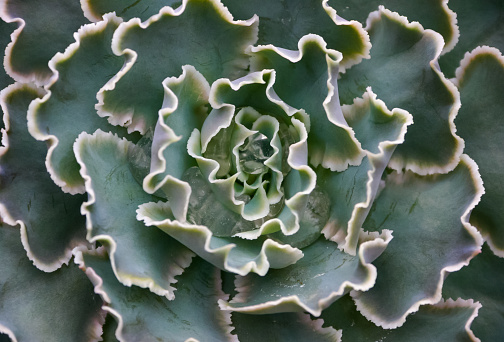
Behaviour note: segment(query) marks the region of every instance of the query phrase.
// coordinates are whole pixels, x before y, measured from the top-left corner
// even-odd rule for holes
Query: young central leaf
[[[274,151],[267,136],[259,132],[248,137],[243,145],[239,149],[239,160],[241,169],[246,173],[251,174],[260,174],[266,172],[268,167],[263,163],[273,155]]]

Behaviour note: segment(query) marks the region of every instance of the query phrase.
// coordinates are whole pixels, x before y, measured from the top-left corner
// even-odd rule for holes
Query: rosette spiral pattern
[[[423,1],[255,0],[146,0],[126,2],[117,0],[49,0],[42,5],[36,1],[6,0],[0,3],[0,44],[5,52],[0,97],[3,120],[0,161],[0,338],[15,341],[324,341],[497,341],[504,333],[503,258],[504,254],[502,172],[504,64],[501,23],[504,10],[496,1],[436,0]]]

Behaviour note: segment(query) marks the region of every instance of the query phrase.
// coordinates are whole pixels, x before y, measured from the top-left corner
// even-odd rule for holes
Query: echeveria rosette
[[[502,325],[502,228],[500,217],[503,201],[500,191],[503,65],[497,18],[503,6],[490,1],[469,4],[464,0],[437,0],[405,2],[382,0],[385,7],[368,15],[379,2],[306,0],[280,1],[195,0],[175,1],[145,0],[127,3],[115,0],[49,1],[39,14],[33,1],[4,0],[0,14],[5,38],[14,31],[5,58],[5,69],[19,82],[35,81],[38,85],[17,83],[1,92],[4,121],[0,196],[2,221],[20,228],[0,226],[3,260],[2,287],[0,331],[14,340],[51,340],[98,339],[102,323],[104,340],[252,341],[273,339],[299,341],[454,340],[460,341],[495,340]],[[93,283],[108,314],[107,322],[89,283],[70,260],[73,246],[75,260]],[[495,47],[480,47],[466,56],[451,83],[448,79],[464,52],[484,43]],[[20,316],[33,315],[32,326],[24,328]],[[67,323],[56,331],[45,318]],[[4,86],[13,81],[4,76]]]

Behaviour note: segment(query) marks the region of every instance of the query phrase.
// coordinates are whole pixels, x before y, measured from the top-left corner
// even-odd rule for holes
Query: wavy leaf
[[[375,10],[380,4],[393,11],[395,11],[408,18],[409,21],[418,21],[425,28],[434,30],[442,35],[445,43],[443,53],[450,51],[457,44],[459,36],[458,26],[456,25],[458,17],[453,11],[448,8],[448,0],[406,1],[408,2],[394,0],[354,1],[351,2],[339,0],[329,0],[328,3],[331,7],[335,8],[340,16],[348,20],[354,19],[364,24],[369,13]],[[450,7],[452,7],[452,0],[450,0]]]
[[[274,69],[277,74],[272,88],[283,101],[296,108],[305,110],[310,115],[310,123],[309,130],[317,133],[308,135],[308,143],[310,162],[314,167],[321,165],[334,171],[344,171],[349,165],[358,165],[364,155],[359,144],[355,139],[353,132],[348,126],[343,116],[339,103],[337,81],[339,66],[342,60],[342,55],[336,51],[327,49],[326,44],[320,36],[308,35],[300,39],[298,45],[299,52],[279,49],[271,45],[258,47],[250,49],[252,53],[251,70]]]
[[[55,74],[50,83],[45,86],[47,93],[42,99],[36,99],[30,106],[28,117],[30,132],[36,139],[49,142],[49,149],[46,162],[47,168],[53,180],[65,191],[73,194],[85,192],[84,181],[78,172],[80,168],[73,153],[73,144],[78,135],[82,132],[92,133],[97,129],[116,132],[122,136],[126,136],[126,130],[111,125],[104,119],[98,116],[93,108],[96,101],[96,94],[108,79],[121,68],[122,59],[113,55],[110,46],[112,35],[122,21],[112,14],[106,16],[101,23],[82,26],[75,36],[76,41],[69,46],[63,54],[59,53],[50,60],[50,68]],[[87,65],[86,69],[81,67]]]
[[[364,230],[375,231],[385,228],[393,231],[394,238],[385,251],[374,262],[379,274],[375,286],[367,292],[351,292],[359,311],[367,318],[377,325],[390,329],[400,326],[405,322],[407,315],[418,310],[420,305],[437,303],[441,298],[441,289],[446,272],[453,272],[468,264],[469,260],[479,252],[482,242],[482,238],[475,228],[469,224],[469,214],[479,200],[483,192],[482,183],[475,163],[463,154],[460,163],[455,170],[447,174],[421,177],[409,172],[402,174],[392,173],[387,177],[385,187],[375,201],[367,218],[363,225]]]
[[[182,179],[184,172],[192,166],[196,166],[196,161],[187,152],[187,144],[193,128],[201,128],[208,112],[205,107],[208,103],[208,96],[210,87],[204,77],[193,66],[182,66],[183,71],[180,77],[167,78],[162,82],[165,89],[165,96],[162,108],[159,112],[159,118],[155,128],[151,150],[152,159],[150,165],[150,172],[143,181],[143,186],[146,192],[153,193],[161,189],[170,202],[173,213],[178,220],[185,220],[190,193],[190,187]]]
[[[229,9],[233,15],[240,19],[246,19],[257,13],[259,17],[259,37],[258,44],[264,45],[269,44],[288,49],[296,49],[300,38],[311,33],[319,35],[327,42],[328,48],[340,51],[343,55],[341,66],[342,70],[357,64],[364,58],[368,58],[370,49],[369,38],[359,22],[345,20],[328,5],[326,0],[292,0],[288,1],[274,0],[255,0],[251,1],[231,0],[222,0]]]
[[[234,328],[234,334],[236,334],[241,342],[272,341],[293,341],[341,342],[341,332],[331,328],[322,328],[323,320],[311,320],[309,315],[302,313],[290,313],[263,315],[249,315],[237,313],[233,313],[231,318]]]
[[[473,259],[468,266],[455,273],[450,273],[446,279],[443,288],[443,298],[473,298],[481,303],[483,307],[478,311],[478,316],[472,325],[475,335],[483,341],[497,341],[504,335],[504,295],[502,288],[504,281],[504,259],[495,256],[485,243],[482,250],[482,253]]]
[[[406,110],[413,115],[415,124],[408,129],[404,143],[397,148],[389,166],[397,170],[406,169],[421,174],[445,173],[453,169],[457,164],[463,147],[461,139],[455,135],[453,120],[460,105],[459,95],[455,87],[438,70],[435,63],[441,52],[443,45],[443,40],[440,35],[430,30],[425,30],[417,23],[408,23],[406,18],[382,8],[378,11],[370,14],[366,29],[370,35],[372,46],[370,60],[366,60],[343,75],[338,83],[340,97],[343,103],[351,103],[355,97],[361,96],[365,91],[366,87],[370,86],[380,99],[384,101],[389,108],[400,108]]]
[[[98,94],[99,103],[97,107],[99,114],[103,116],[110,116],[109,122],[128,127],[129,131],[137,131],[144,133],[155,125],[163,100],[163,88],[161,84],[165,77],[179,75],[181,66],[188,64],[193,65],[210,83],[221,77],[240,77],[248,66],[248,58],[245,53],[245,48],[256,41],[257,33],[257,17],[244,21],[235,21],[223,5],[216,0],[184,0],[182,5],[175,10],[170,7],[165,7],[143,24],[138,17],[122,24],[115,33],[112,46],[114,53],[119,56],[124,55],[128,58],[122,70],[106,84],[103,91]],[[165,44],[168,36],[171,44]]]
[[[299,250],[288,245],[282,245],[270,239],[259,239],[251,241],[230,237],[215,237],[207,227],[178,221],[172,215],[169,203],[158,202],[160,203],[147,203],[139,207],[137,218],[144,221],[147,226],[156,226],[183,244],[187,246],[198,255],[220,269],[242,275],[252,272],[262,275],[266,274],[270,268],[281,268],[293,264],[302,257],[303,253]]]
[[[459,41],[453,50],[441,57],[439,61],[442,70],[447,77],[453,77],[461,59],[463,58],[465,53],[483,45],[496,47],[502,51],[504,50],[504,41],[502,38],[504,34],[504,23],[502,19],[504,12],[504,6],[500,1],[486,0],[475,2],[468,0],[449,0],[448,6],[457,14],[457,22],[460,32],[460,36]]]
[[[248,313],[259,314],[285,312],[299,312],[306,311],[315,316],[319,316],[321,311],[346,293],[350,288],[365,291],[372,287],[376,278],[376,269],[369,263],[383,251],[392,238],[389,234],[385,239],[379,239],[362,243],[358,256],[352,256],[339,250],[336,244],[321,238],[303,250],[304,257],[294,265],[278,270],[271,270],[266,277],[251,275],[236,278],[235,284],[238,294],[229,302],[223,301],[219,302],[221,309]]]
[[[19,26],[12,36],[12,42],[7,49],[4,62],[7,73],[18,82],[35,82],[40,85],[48,82],[53,74],[48,65],[49,60],[59,51],[63,51],[72,41],[72,34],[78,30],[80,26],[87,23],[78,1],[70,1],[62,2],[58,0],[49,0],[42,2],[35,0],[8,0],[3,2],[0,11],[0,17],[8,23],[16,22]]]
[[[133,0],[126,3],[122,0],[81,0],[81,6],[84,12],[85,17],[94,22],[102,20],[103,15],[110,12],[115,12],[117,16],[127,20],[137,17],[144,21],[156,14],[157,14],[162,7],[167,6],[176,7],[181,4],[182,0]]]
[[[6,333],[13,341],[52,341],[59,342],[74,341],[79,342],[100,340],[101,330],[105,315],[101,308],[102,302],[98,296],[93,293],[93,287],[82,272],[74,265],[66,266],[52,273],[45,273],[34,267],[27,257],[20,240],[20,230],[1,223],[0,228],[0,258],[2,262],[0,269],[0,326],[0,332]]]
[[[197,341],[211,341],[215,342],[236,341],[230,334],[230,319],[229,315],[220,311],[216,303],[218,299],[226,296],[219,290],[220,282],[219,271],[197,257],[191,266],[178,280],[176,295],[176,300],[170,301],[138,287],[126,287],[117,281],[106,254],[97,252],[78,254],[77,259],[95,286],[95,291],[100,294],[106,304],[104,309],[114,315],[119,322],[116,337],[122,341]]]
[[[388,110],[383,102],[377,99],[369,87],[362,99],[356,99],[352,105],[346,105],[342,107],[343,115],[355,132],[356,137],[361,143],[366,152],[366,156],[359,166],[351,167],[341,173],[333,173],[320,168],[316,170],[317,174],[318,185],[326,189],[332,189],[328,193],[331,203],[329,219],[323,230],[324,235],[329,239],[338,243],[347,253],[355,255],[359,236],[362,225],[370,209],[378,190],[384,170],[397,146],[404,141],[407,126],[412,123],[411,115],[405,111],[398,109]]]
[[[87,237],[90,242],[98,241],[108,247],[113,270],[119,281],[126,286],[135,285],[148,288],[155,293],[172,299],[174,288],[170,285],[177,281],[173,278],[180,274],[190,263],[193,255],[188,249],[157,229],[151,228],[136,220],[135,211],[139,205],[155,199],[152,195],[146,194],[135,180],[130,169],[128,158],[128,149],[136,149],[135,145],[110,133],[105,133],[99,130],[92,135],[81,133],[74,146],[75,155],[81,167],[80,173],[85,180],[88,201],[84,203],[81,210],[86,216],[88,233]]]
[[[8,23],[3,20],[0,20],[0,51],[5,51],[7,46],[10,42],[10,36],[16,28],[18,26],[14,23]],[[4,88],[10,84],[13,83],[13,79],[8,75],[4,69],[0,69],[0,89]]]
[[[504,103],[502,95],[504,91],[504,58],[500,52],[494,48],[480,47],[466,54],[457,73],[457,77],[455,81],[460,90],[461,95],[462,107],[456,119],[457,132],[465,141],[465,153],[469,154],[477,162],[485,188],[485,194],[480,202],[472,212],[470,222],[475,225],[485,238],[496,255],[504,258],[504,214],[503,210],[504,198],[504,188],[501,171],[495,171],[504,169],[504,152],[502,148],[504,139],[504,123],[502,110]]]
[[[326,324],[342,330],[343,342],[350,342],[354,341],[365,342],[387,341],[394,342],[421,342],[425,341],[440,342],[446,341],[461,342],[480,341],[474,335],[472,328],[474,319],[482,309],[480,303],[469,300],[452,300],[442,301],[433,305],[422,306],[419,311],[409,316],[402,327],[392,330],[386,330],[379,327],[370,322],[358,312],[350,296],[345,296],[321,313]]]
[[[64,263],[68,264],[71,257],[71,250],[77,245],[85,243],[85,226],[84,219],[80,214],[80,206],[84,200],[84,196],[71,196],[62,192],[60,188],[54,184],[47,172],[44,161],[47,150],[45,144],[37,141],[28,133],[26,119],[27,110],[31,101],[42,96],[44,91],[33,86],[16,83],[3,90],[0,96],[4,115],[5,129],[3,139],[5,146],[0,149],[0,179],[2,186],[0,190],[0,213],[4,221],[11,225],[20,224],[21,228],[22,243],[27,252],[28,256],[39,269],[49,272],[56,270]]]

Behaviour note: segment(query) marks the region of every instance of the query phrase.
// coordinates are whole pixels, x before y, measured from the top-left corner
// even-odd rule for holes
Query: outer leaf
[[[222,309],[255,314],[286,312],[306,311],[315,316],[319,316],[322,310],[346,293],[349,288],[365,291],[372,287],[376,278],[376,269],[369,263],[383,251],[393,236],[389,234],[384,241],[382,238],[362,243],[358,256],[351,256],[339,250],[336,244],[322,238],[304,249],[304,257],[295,264],[280,270],[271,270],[265,278],[254,275],[238,278],[235,282],[238,293],[230,302],[222,301],[218,302]]]
[[[363,227],[366,230],[376,231],[385,228],[393,230],[395,238],[373,264],[377,267],[379,276],[374,287],[365,293],[352,292],[359,311],[375,324],[389,329],[401,326],[409,313],[415,312],[423,304],[432,304],[441,300],[441,290],[445,273],[455,271],[468,264],[469,260],[481,250],[482,238],[475,228],[469,224],[469,214],[479,200],[483,192],[482,183],[475,163],[464,155],[456,169],[449,174],[419,177],[410,172],[400,175],[393,173],[387,177],[385,188],[376,199]]]
[[[374,342],[378,341],[397,342],[421,342],[425,341],[440,342],[450,341],[457,342],[479,341],[471,330],[471,324],[481,310],[481,304],[470,300],[465,301],[460,299],[456,300],[442,301],[436,304],[422,306],[419,311],[409,316],[405,323],[402,327],[392,330],[384,330],[370,322],[358,312],[350,296],[345,296],[332,305],[321,313],[326,325],[342,329],[343,342]]]
[[[355,99],[353,105],[343,106],[343,113],[365,150],[367,155],[360,165],[356,167],[351,167],[343,172],[333,173],[319,168],[317,171],[318,185],[326,189],[332,189],[328,193],[331,200],[331,212],[323,233],[327,238],[339,243],[341,248],[350,254],[355,255],[359,236],[362,225],[371,207],[379,187],[382,175],[397,145],[403,142],[406,131],[406,127],[412,123],[411,115],[405,111],[398,109],[389,111],[383,102],[376,99],[376,95],[368,88],[362,99]]]
[[[200,259],[196,259],[191,266],[178,280],[177,297],[173,302],[137,287],[125,287],[117,281],[111,268],[107,256],[99,253],[86,253],[78,255],[77,259],[95,286],[95,292],[99,293],[107,304],[103,308],[114,315],[118,321],[117,338],[121,341],[141,341],[145,342],[158,341],[174,342],[179,341],[207,341],[212,342],[237,341],[229,332],[230,316],[219,310],[216,301],[226,296],[220,291],[220,279],[218,270],[210,266]]]
[[[157,229],[149,228],[135,218],[135,211],[138,206],[155,198],[143,192],[141,185],[136,182],[131,172],[128,160],[128,149],[134,149],[135,145],[116,136],[98,130],[93,136],[83,133],[79,136],[74,146],[75,155],[81,167],[81,174],[85,181],[89,200],[82,205],[82,213],[86,215],[87,220],[88,238],[89,242],[99,241],[109,247],[112,268],[119,281],[127,286],[135,285],[148,288],[157,294],[173,298],[173,288],[170,284],[176,282],[174,277],[182,273],[183,269],[189,265],[193,254],[179,243]]]
[[[58,0],[48,0],[43,2],[36,0],[4,0],[0,7],[0,17],[8,23],[15,22],[19,24],[18,28],[12,35],[12,42],[7,49],[4,61],[7,73],[17,81],[22,82],[35,82],[39,84],[47,83],[53,74],[48,66],[48,62],[56,52],[64,50],[72,41],[72,35],[79,27],[87,22],[83,15],[78,1],[70,1],[62,2]]]
[[[328,0],[292,0],[288,1],[274,0],[255,0],[251,1],[231,0],[223,0],[224,4],[228,7],[233,15],[240,19],[246,19],[256,14],[260,17],[259,26],[259,38],[258,43],[262,45],[270,44],[287,49],[296,49],[300,38],[311,33],[319,35],[327,42],[328,48],[340,51],[343,55],[343,60],[341,64],[341,71],[358,63],[364,58],[369,58],[369,38],[359,22],[343,20],[337,12],[327,4]]]
[[[456,24],[458,17],[453,11],[448,8],[448,0],[432,0],[412,1],[390,0],[377,0],[353,1],[351,2],[339,0],[329,0],[329,5],[336,9],[339,15],[347,20],[354,19],[360,22],[365,23],[369,12],[374,11],[380,4],[389,9],[407,17],[409,21],[418,21],[424,27],[440,33],[443,37],[445,44],[443,49],[443,53],[450,51],[457,44],[459,36],[459,30]],[[453,0],[450,0],[450,8],[451,6]]]
[[[504,294],[503,290],[504,278],[504,259],[495,256],[487,245],[483,245],[482,253],[474,258],[469,265],[458,272],[448,275],[443,288],[443,298],[473,298],[479,301],[483,306],[480,310],[477,317],[472,326],[475,334],[483,341],[498,341],[504,334]]]
[[[484,0],[476,2],[468,0],[449,0],[449,7],[457,14],[457,21],[460,31],[460,36],[459,41],[453,50],[441,57],[439,63],[443,72],[448,77],[453,77],[461,59],[463,58],[466,51],[470,51],[481,45],[486,45],[495,47],[503,51],[504,49],[504,23],[502,19],[504,12],[504,6],[501,1],[491,0]]]
[[[17,26],[15,23],[8,23],[3,20],[0,20],[0,51],[5,51],[7,46],[10,41],[10,34],[14,31]],[[6,71],[2,69],[0,72],[0,88],[2,89],[4,88],[13,82],[12,78],[6,73]]]
[[[96,99],[96,94],[108,79],[121,68],[122,60],[113,55],[109,45],[114,31],[122,21],[112,14],[106,16],[102,22],[83,26],[75,35],[76,42],[70,45],[63,54],[59,53],[50,60],[49,66],[55,74],[50,83],[45,86],[47,93],[44,98],[35,100],[30,106],[28,117],[30,131],[35,138],[49,143],[49,149],[46,162],[47,168],[53,180],[65,191],[73,194],[85,192],[84,181],[79,173],[79,166],[73,154],[73,144],[78,135],[82,132],[92,133],[97,129],[109,130],[126,136],[126,130],[112,126],[104,119],[98,116],[93,109]]]
[[[270,239],[260,239],[253,241],[249,241],[238,238],[215,237],[207,227],[188,223],[175,220],[171,212],[169,203],[148,203],[141,205],[137,212],[137,218],[144,221],[147,226],[156,226],[191,249],[197,254],[220,269],[242,275],[253,272],[263,276],[268,272],[269,268],[281,268],[293,264],[304,255],[301,251],[288,245],[282,245]]]
[[[274,341],[294,341],[341,342],[341,332],[331,328],[322,328],[323,320],[311,320],[309,315],[302,313],[292,313],[261,315],[249,315],[237,313],[232,313],[232,321],[235,328],[234,332],[238,337],[241,342]]]
[[[461,139],[455,135],[453,120],[460,106],[459,95],[455,87],[445,79],[436,66],[436,61],[440,54],[443,46],[443,41],[440,35],[430,30],[425,30],[417,23],[408,23],[406,18],[400,16],[381,7],[379,11],[370,14],[367,27],[373,46],[370,60],[366,60],[343,75],[338,84],[342,103],[351,103],[354,98],[363,94],[369,85],[380,99],[384,101],[389,108],[402,108],[412,114],[415,122],[406,135],[405,142],[398,147],[392,158],[390,166],[397,170],[406,169],[421,174],[445,173],[453,169],[457,164],[463,147]]]
[[[342,55],[336,51],[327,49],[324,41],[320,36],[308,35],[300,39],[298,46],[299,52],[279,49],[271,45],[251,49],[253,55],[251,70],[274,69],[276,73],[276,78],[272,88],[280,98],[291,106],[305,110],[310,116],[310,131],[317,132],[308,135],[308,143],[310,162],[313,166],[321,165],[334,171],[344,171],[349,165],[358,165],[364,155],[359,143],[355,138],[353,132],[347,125],[340,107],[337,88],[337,78]]]
[[[34,99],[43,95],[43,91],[32,86],[17,83],[3,90],[0,95],[2,108],[5,114],[4,118],[5,126],[3,141],[4,146],[0,151],[0,179],[2,186],[0,190],[0,214],[5,222],[11,225],[19,224],[21,228],[22,243],[26,250],[29,258],[40,269],[49,272],[56,270],[64,263],[68,264],[71,257],[71,250],[77,245],[85,242],[85,226],[84,219],[80,214],[79,208],[84,200],[84,196],[72,196],[63,193],[59,187],[53,183],[46,170],[44,161],[47,150],[45,144],[37,141],[27,132],[26,115],[29,103]]]
[[[19,229],[0,223],[0,257],[3,262],[0,266],[0,326],[0,332],[6,333],[13,342],[31,341],[36,342],[51,341],[58,342],[77,341],[98,341],[101,334],[101,326],[104,320],[104,313],[100,308],[102,303],[98,296],[93,293],[93,288],[82,272],[75,265],[65,266],[52,273],[45,273],[34,267],[28,259],[21,243]]]
[[[457,131],[464,140],[466,147],[465,151],[477,162],[485,187],[485,194],[479,204],[472,212],[470,221],[479,229],[496,255],[504,258],[504,185],[502,181],[502,171],[504,167],[504,153],[503,149],[504,135],[504,118],[502,110],[504,106],[504,57],[496,48],[480,47],[465,55],[457,72],[457,77],[455,81],[461,92],[462,107],[456,119]]]
[[[104,90],[98,94],[99,103],[97,108],[101,116],[110,116],[110,123],[127,126],[130,132],[137,130],[143,133],[154,126],[158,118],[157,113],[162,104],[163,90],[161,83],[166,76],[179,75],[181,66],[188,64],[193,65],[210,83],[221,77],[240,77],[248,65],[248,59],[245,53],[245,48],[256,41],[257,33],[257,16],[245,21],[234,21],[230,13],[216,0],[184,0],[182,6],[174,10],[170,7],[162,8],[159,13],[143,23],[137,18],[122,24],[115,33],[112,48],[116,55],[126,55],[128,60],[121,71],[105,85]],[[167,36],[171,44],[165,44]]]
[[[167,6],[177,7],[182,2],[179,0],[155,0],[131,1],[127,3],[121,0],[80,0],[82,9],[83,9],[85,17],[94,22],[97,22],[101,20],[103,15],[110,12],[115,12],[117,16],[127,20],[137,17],[144,21],[150,17],[158,13],[162,7]]]

